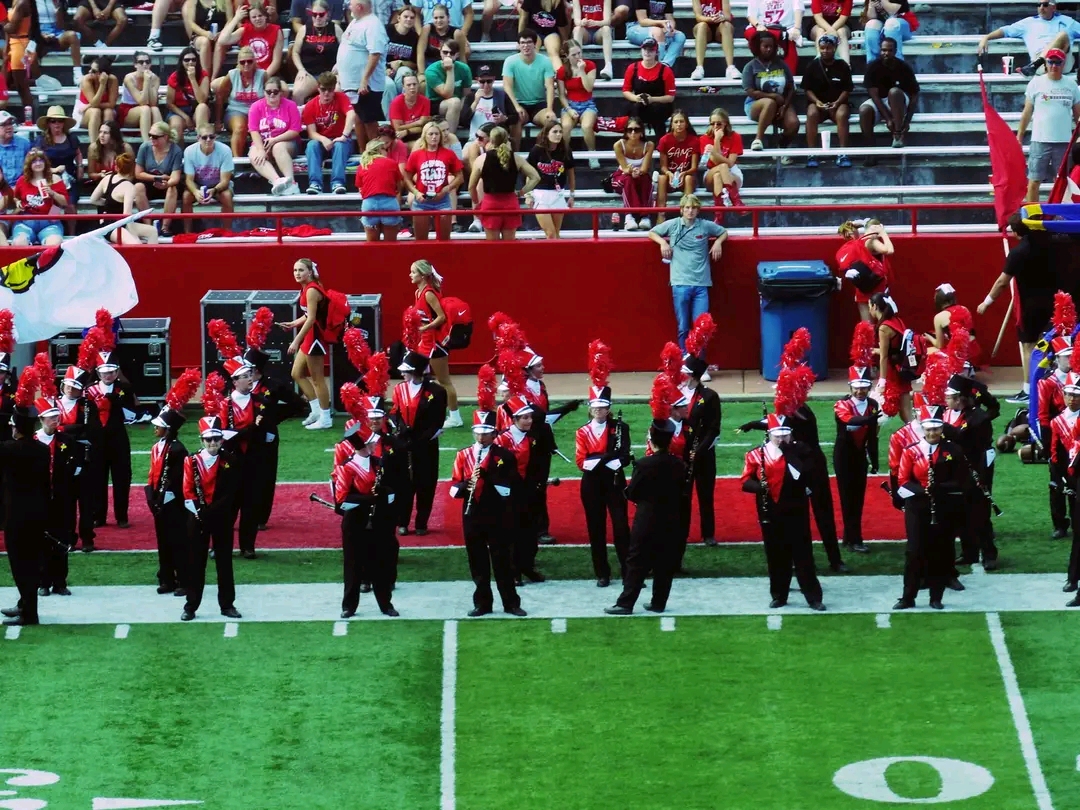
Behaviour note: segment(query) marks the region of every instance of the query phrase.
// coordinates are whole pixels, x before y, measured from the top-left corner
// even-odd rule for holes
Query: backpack
[[[924,336],[915,332],[911,329],[905,329],[901,338],[897,370],[901,380],[912,382],[922,376],[926,366],[927,348]]]
[[[458,350],[468,348],[470,344],[473,330],[473,319],[470,306],[460,298],[452,297],[443,297],[441,302],[449,327],[448,337],[444,345],[448,350]]]
[[[324,336],[329,343],[337,343],[341,338],[352,312],[346,295],[336,290],[324,289],[323,291],[326,301],[326,312],[325,325],[323,331]]]

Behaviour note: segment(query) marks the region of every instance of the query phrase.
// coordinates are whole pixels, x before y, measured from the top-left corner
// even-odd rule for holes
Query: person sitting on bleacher
[[[518,53],[507,58],[503,65],[503,75],[504,91],[513,108],[513,113],[507,112],[514,149],[519,149],[523,127],[530,122],[541,128],[554,119],[554,87],[555,71],[550,59],[544,54],[537,52],[538,34],[529,28],[518,34]]]
[[[409,5],[400,10],[395,21],[386,27],[388,46],[386,58],[386,69],[387,85],[383,100],[383,108],[386,118],[390,118],[390,103],[404,91],[403,79],[408,75],[416,75],[418,68],[417,56],[419,41],[419,33],[416,28],[416,10]]]
[[[264,98],[252,103],[248,121],[252,144],[248,153],[252,166],[260,175],[271,183],[271,193],[278,196],[289,196],[299,194],[300,190],[294,179],[293,159],[301,128],[301,119],[298,107],[292,100],[284,97],[283,84],[280,78],[273,76],[265,80]]]
[[[426,96],[432,102],[433,112],[445,117],[451,130],[456,133],[463,106],[464,99],[471,88],[473,77],[468,64],[459,57],[460,52],[457,41],[450,40],[443,43],[440,50],[440,60],[431,64],[426,68],[425,77]]]
[[[160,79],[151,69],[151,61],[149,53],[137,50],[134,55],[134,70],[124,77],[120,90],[120,96],[117,106],[116,120],[124,127],[138,127],[143,141],[149,140],[149,133],[151,125],[162,120],[159,102]]]
[[[191,213],[195,204],[200,206],[218,204],[224,214],[233,212],[232,178],[234,171],[234,163],[232,151],[223,144],[216,141],[215,127],[211,124],[205,124],[198,128],[198,142],[187,147],[184,152],[185,189],[182,200],[182,212]],[[184,232],[190,232],[192,221],[188,219],[184,221]]]
[[[709,130],[700,137],[702,164],[705,168],[704,181],[705,187],[713,192],[715,207],[743,205],[739,192],[743,183],[743,172],[736,164],[739,155],[743,154],[743,143],[740,134],[732,129],[729,114],[722,108],[715,108],[710,115]]]
[[[864,84],[871,98],[862,103],[859,112],[861,130],[867,146],[874,146],[873,130],[876,123],[884,122],[888,131],[892,134],[892,148],[902,147],[916,107],[920,88],[914,73],[910,66],[896,56],[897,44],[892,38],[887,37],[882,40],[880,58],[868,63],[864,77]],[[865,166],[876,166],[876,158],[871,156],[866,159]]]
[[[459,53],[464,53],[463,61],[467,62],[469,53],[468,43],[461,29],[451,26],[449,13],[446,6],[441,3],[434,5],[430,21],[424,24],[419,35],[417,47],[417,56],[418,74],[425,78],[428,66],[440,61],[442,48],[449,41],[457,42]]]
[[[81,0],[73,18],[73,23],[83,42],[92,43],[98,48],[114,46],[126,27],[128,19],[122,3],[117,0]],[[102,31],[108,26],[111,20],[112,26],[103,40],[95,31],[95,27]]]
[[[16,118],[9,112],[5,110],[0,110],[0,169],[9,184],[22,174],[25,158],[31,147],[29,140],[15,134]]]
[[[302,105],[310,98],[320,92],[317,77],[333,70],[337,60],[337,53],[342,35],[342,30],[337,22],[330,20],[330,8],[326,0],[314,0],[310,9],[311,23],[301,27],[296,40],[290,51],[293,62],[296,69],[295,80],[292,87],[292,98],[298,105]]]
[[[505,126],[509,119],[507,113],[510,107],[506,94],[501,88],[494,88],[495,74],[489,65],[485,64],[478,69],[477,76],[478,88],[474,94],[470,107],[471,114],[470,127],[470,137],[475,138],[478,130],[485,124],[489,123],[499,126]]]
[[[757,123],[756,136],[750,147],[752,151],[761,151],[764,147],[763,139],[770,124],[782,129],[778,146],[786,148],[798,133],[799,121],[793,106],[795,87],[794,77],[787,63],[776,55],[777,41],[772,31],[760,31],[755,41],[758,55],[743,68],[742,85],[747,94],[744,104],[745,115]],[[785,157],[782,162],[790,163],[792,159]]]
[[[215,46],[220,35],[233,14],[232,0],[185,0],[182,7],[182,15],[185,32],[191,45],[197,52],[202,70],[209,77],[216,76],[220,73],[221,65],[214,63],[215,53]],[[159,50],[149,43],[148,47],[154,50]]]
[[[46,114],[38,119],[37,126],[42,133],[33,144],[34,149],[42,150],[48,159],[51,167],[60,175],[67,190],[67,202],[64,213],[75,214],[79,196],[79,185],[83,180],[83,154],[80,139],[70,131],[75,125],[74,119],[67,116],[60,104],[49,107]],[[68,226],[74,231],[74,223],[69,221]]]
[[[150,207],[143,184],[135,182],[135,160],[129,154],[122,154],[117,158],[115,172],[105,175],[100,181],[89,198],[90,204],[99,206],[103,214],[118,216],[127,216],[137,211],[145,210]],[[158,234],[155,226],[144,221],[130,223],[108,235],[109,241],[118,244],[158,244]]]
[[[911,11],[908,0],[898,0],[894,3],[889,0],[868,0],[864,5],[861,17],[864,30],[864,41],[867,63],[878,59],[885,38],[892,38],[896,44],[896,57],[903,60],[903,42],[911,39],[919,24],[915,14]]]
[[[284,37],[279,26],[270,22],[265,6],[257,0],[251,0],[251,5],[241,5],[220,35],[215,46],[215,64],[223,65],[229,48],[237,43],[242,47],[250,47],[255,57],[257,67],[265,72],[268,77],[278,75],[282,65]]]
[[[91,142],[96,141],[99,127],[105,122],[115,120],[115,109],[119,91],[119,80],[111,72],[112,59],[106,55],[97,57],[90,63],[86,74],[79,83],[79,91],[73,110],[73,118],[86,128]]]
[[[560,63],[556,75],[562,111],[561,122],[568,139],[574,126],[579,124],[587,150],[596,151],[596,128],[598,109],[593,96],[593,89],[597,74],[596,63],[583,58],[582,46],[573,40],[568,40],[560,47]],[[597,158],[589,158],[589,168],[595,170],[601,168]]]
[[[844,60],[835,58],[838,42],[836,34],[823,34],[818,41],[819,56],[807,67],[802,79],[802,87],[807,97],[806,134],[808,149],[817,148],[818,122],[835,121],[841,153],[836,157],[836,165],[844,168],[851,167],[851,161],[844,152],[848,145],[849,135],[849,97],[854,88],[850,68]],[[818,158],[811,154],[807,159],[807,168],[818,167]]]
[[[600,44],[602,48],[604,63],[598,74],[603,78],[609,80],[613,79],[612,56],[612,0],[573,0],[572,12],[574,24],[573,38],[580,46]]]
[[[705,62],[707,45],[711,41],[721,44],[727,66],[725,75],[729,79],[738,79],[741,75],[734,63],[733,20],[729,0],[693,0],[692,8],[695,20],[694,27],[696,66],[690,78],[696,82],[705,79]]]
[[[251,106],[263,96],[266,73],[256,67],[254,53],[250,47],[242,47],[238,54],[237,67],[232,69],[224,76],[213,83],[215,98],[215,122],[219,128],[227,128],[231,135],[231,146],[234,156],[240,156],[246,153],[248,129],[248,118]]]
[[[660,62],[672,69],[676,60],[682,53],[687,36],[677,29],[674,15],[673,0],[634,0],[634,16],[626,26],[626,40],[641,47],[650,38],[657,43]]]
[[[615,142],[614,152],[619,168],[611,177],[611,187],[621,193],[623,206],[629,209],[645,208],[651,206],[652,190],[652,175],[651,166],[654,149],[654,142],[645,140],[645,125],[641,118],[631,116],[627,121],[622,138]],[[624,229],[628,231],[638,230],[638,224],[632,213],[626,213]],[[614,213],[611,218],[613,227],[619,225],[619,213]]]
[[[654,39],[646,38],[641,46],[641,60],[631,64],[625,72],[622,89],[623,96],[629,103],[628,115],[642,120],[649,126],[657,140],[667,131],[667,122],[673,111],[676,92],[675,76],[672,68],[657,61],[658,45]]]
[[[175,70],[167,78],[166,108],[169,118],[168,123],[170,128],[175,131],[177,140],[183,143],[185,130],[194,130],[200,125],[209,121],[210,113],[209,109],[210,83],[209,74],[201,67],[196,49],[189,46],[180,53]]]
[[[40,148],[34,147],[25,158],[23,170],[13,189],[18,212],[27,215],[48,215],[65,211],[69,204],[65,183],[61,175],[55,173],[47,156]],[[60,244],[63,238],[63,227],[59,220],[42,220],[18,219],[12,228],[12,244],[19,246],[39,245],[48,246]]]
[[[82,78],[80,42],[77,32],[66,30],[66,5],[52,0],[44,0],[39,6],[39,0],[15,0],[9,11],[4,30],[8,36],[8,64],[10,77],[19,94],[26,113],[25,124],[31,126],[33,99],[30,82],[31,78],[39,75],[41,61],[48,50],[70,50],[73,68],[73,81],[77,86]],[[51,12],[42,16],[39,9],[51,7]]]
[[[420,93],[420,86],[418,77],[414,75],[404,77],[402,94],[393,99],[390,105],[390,120],[397,137],[403,142],[410,144],[418,140],[425,124],[431,120],[432,106],[430,99]]]
[[[820,57],[820,38],[825,35],[831,35],[837,38],[836,53],[843,62],[850,64],[850,48],[849,44],[850,30],[848,26],[852,13],[853,0],[811,0],[812,24],[810,33],[812,41],[818,44],[818,53]]]
[[[518,32],[528,29],[537,31],[542,41],[545,51],[554,65],[558,63],[563,34],[569,30],[570,23],[565,0],[518,0]]]
[[[0,170],[0,213],[7,214],[15,210],[15,203],[14,192],[2,170]],[[8,246],[8,236],[12,224],[10,220],[6,219],[0,219],[0,247]]]
[[[356,116],[345,93],[336,90],[336,76],[327,70],[318,77],[318,94],[303,107],[302,122],[308,134],[306,153],[308,168],[308,194],[322,193],[323,163],[328,154],[331,158],[331,191],[335,194],[346,194],[345,178],[347,162],[352,153]]]
[[[801,29],[804,6],[803,0],[748,0],[747,15],[749,24],[745,30],[744,35],[754,56],[759,57],[760,37],[766,32],[771,33],[774,39],[774,54],[778,52],[793,76],[798,70],[798,56],[797,45],[801,43],[802,36]]]
[[[1045,65],[1045,53],[1051,49],[1058,49],[1070,55],[1070,62],[1066,67],[1066,72],[1071,71],[1075,65],[1070,53],[1070,47],[1073,40],[1080,39],[1080,23],[1069,17],[1058,13],[1055,0],[1039,0],[1036,14],[995,30],[983,36],[978,44],[978,52],[980,56],[987,52],[990,41],[1003,38],[1022,39],[1029,55],[1030,63],[1016,69],[1026,76],[1032,76]]]
[[[183,150],[174,141],[176,134],[165,122],[158,122],[151,127],[151,140],[141,145],[136,156],[135,177],[144,186],[147,198],[151,202],[163,202],[165,215],[175,213],[179,199],[179,194],[183,176]],[[171,236],[170,220],[162,220],[161,236]],[[199,126],[206,125],[205,119]]]
[[[666,208],[669,191],[678,192],[680,197],[684,194],[692,194],[696,186],[696,176],[700,147],[699,137],[693,131],[687,115],[681,110],[675,110],[671,119],[670,131],[661,137],[657,146],[660,164],[657,191],[657,207]],[[643,230],[650,228],[651,224],[644,216],[640,223]],[[661,212],[657,217],[658,222],[664,222],[665,215]]]
[[[422,26],[430,26],[434,21],[436,10],[441,6],[447,12],[449,25],[456,32],[460,31],[459,43],[467,61],[469,55],[468,44],[468,36],[474,20],[474,13],[472,0],[421,0],[414,4],[421,12],[420,22]],[[485,14],[487,9],[485,4]]]
[[[299,37],[300,29],[313,24],[314,18],[311,12],[314,6],[313,0],[292,0],[290,8],[290,23],[294,37]],[[346,4],[344,0],[326,0],[329,13],[326,21],[339,25],[344,24]]]
[[[88,150],[88,178],[91,183],[98,183],[104,175],[115,171],[116,158],[121,154],[127,154],[134,158],[134,153],[131,146],[125,142],[122,136],[119,124],[115,121],[107,121],[100,127],[97,139],[90,143]]]

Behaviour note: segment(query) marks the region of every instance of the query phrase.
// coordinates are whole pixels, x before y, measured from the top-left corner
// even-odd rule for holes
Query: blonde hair
[[[437,131],[439,134],[439,147],[442,146],[443,135],[440,125],[433,120],[431,120],[424,125],[421,132],[420,143],[419,149],[426,149],[428,145],[427,140],[427,136],[431,130]]]
[[[847,240],[851,239],[858,235],[860,227],[850,220],[842,223],[838,229],[838,234]]]
[[[171,142],[176,142],[176,133],[165,121],[158,121],[151,125],[149,132],[153,135],[166,135]]]
[[[315,261],[308,258],[301,258],[296,260],[296,263],[303,264],[311,273],[314,279],[318,280],[319,276],[317,264]]]
[[[249,56],[253,59],[255,59],[255,55],[253,49],[249,46],[245,45],[238,50],[237,57],[239,59],[246,57],[244,56]],[[257,70],[257,64],[256,67]]]
[[[715,116],[722,119],[722,127],[724,136],[730,135],[733,132],[729,114],[726,109],[719,107],[713,110],[710,114],[710,119]]]
[[[686,205],[690,205],[695,208],[701,208],[702,204],[699,198],[693,194],[685,194],[680,198],[679,205],[680,209]]]
[[[437,290],[441,290],[442,276],[436,272],[435,268],[429,261],[421,259],[414,262],[412,266],[417,272],[431,283]]]
[[[376,138],[368,142],[363,153],[361,155],[359,161],[361,167],[366,168],[372,164],[379,155],[380,151],[384,149],[385,145],[381,139]]]
[[[489,140],[496,155],[503,169],[508,169],[513,159],[513,150],[507,130],[501,127],[495,127],[490,131]]]

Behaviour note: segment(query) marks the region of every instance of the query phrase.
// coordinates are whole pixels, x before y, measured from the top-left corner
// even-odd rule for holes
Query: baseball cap
[[[477,78],[482,79],[495,78],[495,74],[490,65],[484,64],[478,69]]]
[[[648,37],[641,45],[641,49],[654,50],[658,50],[658,44],[654,38]]]
[[[10,123],[15,123],[17,120],[11,113],[3,109],[0,113],[0,125],[4,125]]]
[[[1065,52],[1056,48],[1051,48],[1046,53],[1046,60],[1054,60],[1054,59],[1063,61],[1067,58]]]

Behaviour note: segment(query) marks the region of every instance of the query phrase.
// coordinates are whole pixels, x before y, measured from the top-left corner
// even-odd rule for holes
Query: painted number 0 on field
[[[886,757],[852,763],[835,772],[833,783],[841,791],[855,798],[885,803],[934,804],[959,801],[974,798],[988,791],[994,782],[992,774],[986,769],[973,763],[954,759],[919,756]],[[935,769],[940,777],[941,787],[938,795],[933,797],[911,798],[898,795],[890,787],[886,778],[886,772],[891,765],[908,762],[925,764]]]

